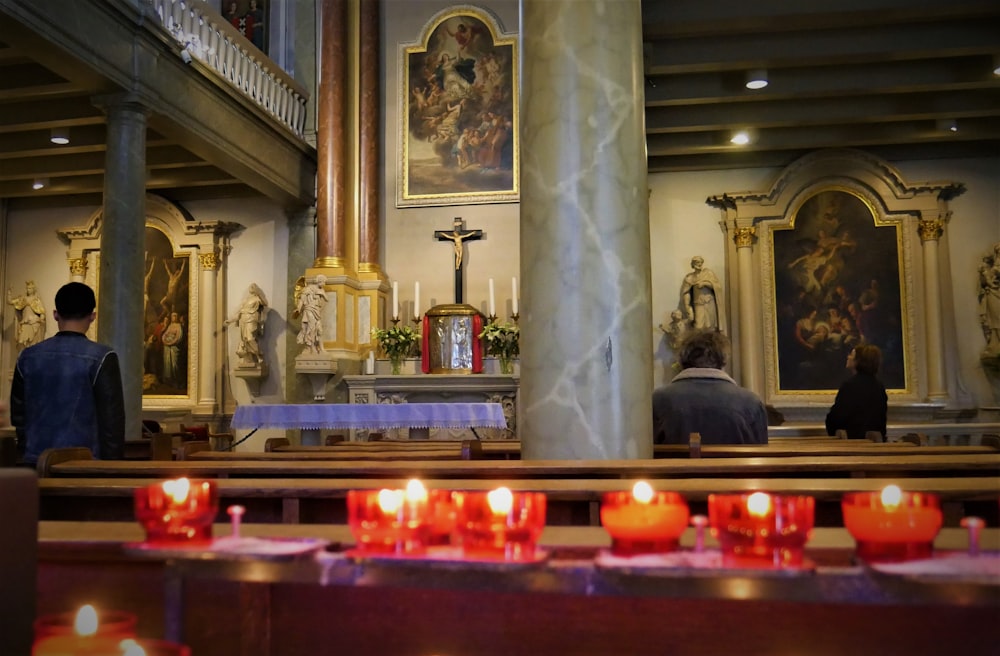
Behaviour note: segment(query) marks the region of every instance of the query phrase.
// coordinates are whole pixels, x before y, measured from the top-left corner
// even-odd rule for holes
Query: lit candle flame
[[[98,628],[98,618],[96,610],[92,605],[86,604],[79,609],[75,618],[74,627],[76,634],[83,636],[96,635]]]
[[[756,492],[747,497],[747,509],[751,516],[764,517],[771,513],[772,501],[770,495],[762,492]]]
[[[133,639],[130,638],[122,640],[118,647],[122,650],[124,656],[146,656],[146,651]]]
[[[654,492],[651,486],[646,481],[638,481],[634,486],[632,491],[633,497],[636,501],[643,504],[647,504],[651,502],[654,496]]]
[[[881,503],[886,510],[896,510],[899,506],[902,500],[902,491],[897,485],[888,485],[881,491]]]
[[[405,497],[408,502],[426,501],[428,497],[427,489],[426,488],[419,479],[412,479],[408,481],[405,492]]]
[[[487,495],[487,501],[493,513],[500,515],[505,515],[509,513],[513,505],[513,496],[511,490],[505,487],[501,487],[491,491]]]
[[[394,514],[402,505],[404,498],[404,492],[400,490],[383,489],[379,491],[377,499],[380,509],[387,514]]]
[[[180,504],[186,502],[190,491],[190,481],[186,478],[180,478],[180,479],[164,481],[162,485],[165,494],[169,496],[175,504]]]

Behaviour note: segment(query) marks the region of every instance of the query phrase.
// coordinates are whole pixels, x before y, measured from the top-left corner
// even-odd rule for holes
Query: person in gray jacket
[[[714,330],[699,330],[686,335],[679,350],[678,357],[682,370],[666,385],[655,390],[652,396],[654,443],[677,444],[689,444],[691,433],[700,433],[702,444],[766,444],[768,440],[766,408],[760,398],[751,391],[742,388],[722,370],[726,366],[730,345],[729,339],[722,333]]]

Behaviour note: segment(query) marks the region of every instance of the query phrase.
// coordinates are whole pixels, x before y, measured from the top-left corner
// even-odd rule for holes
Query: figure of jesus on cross
[[[454,242],[455,276],[455,303],[460,305],[463,301],[462,296],[464,241],[480,240],[483,236],[482,230],[463,230],[463,220],[459,217],[455,217],[452,231],[437,230],[434,234],[437,240],[442,241],[448,240]]]

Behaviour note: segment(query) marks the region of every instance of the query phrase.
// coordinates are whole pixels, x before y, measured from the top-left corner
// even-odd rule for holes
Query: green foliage
[[[485,340],[485,349],[487,355],[509,360],[519,355],[519,328],[515,325],[507,323],[502,324],[494,322],[485,326],[483,330],[478,337]]]
[[[381,350],[388,358],[393,359],[405,358],[413,352],[414,346],[418,344],[420,339],[420,334],[409,326],[403,325],[383,330],[376,328],[372,329],[372,335]]]

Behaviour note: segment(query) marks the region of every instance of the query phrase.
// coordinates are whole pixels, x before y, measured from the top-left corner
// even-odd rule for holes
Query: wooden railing
[[[240,33],[210,6],[200,0],[152,0],[154,8],[164,27],[182,47],[182,56],[197,59],[215,72],[272,116],[281,124],[300,138],[304,135],[308,94],[304,87],[295,81]]]

